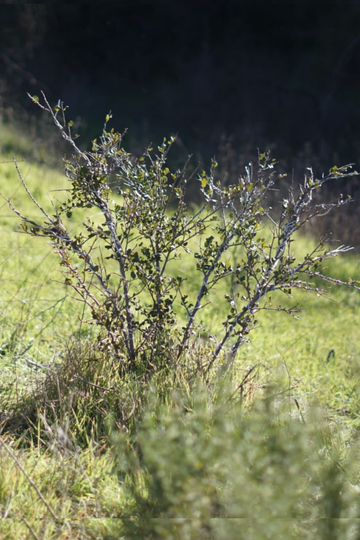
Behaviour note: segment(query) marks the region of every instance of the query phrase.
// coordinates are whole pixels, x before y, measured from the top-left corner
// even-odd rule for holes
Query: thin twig
[[[19,177],[23,185],[26,192],[33,202],[45,216],[49,221],[49,223],[53,224],[54,222],[53,221],[37,201],[31,193],[26,184],[24,179],[18,166],[17,161],[15,156],[13,156],[13,160]]]
[[[21,519],[32,535],[35,539],[36,540],[40,540],[40,539],[31,526],[28,522],[23,516]]]
[[[0,442],[6,451],[14,461],[20,470],[24,475],[32,487],[33,487],[37,494],[44,504],[49,512],[56,521],[59,519],[54,512],[42,494],[39,489],[33,481],[29,476],[24,469],[16,456],[3,440],[0,436]]]
[[[104,391],[110,391],[115,387],[106,388],[96,384],[90,382],[77,375],[75,375],[74,378],[75,379],[85,383],[92,387],[94,387]]]

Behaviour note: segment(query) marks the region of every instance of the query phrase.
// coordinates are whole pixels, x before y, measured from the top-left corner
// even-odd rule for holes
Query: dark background
[[[5,3],[0,6],[0,115],[4,122],[22,123],[24,130],[39,123],[38,112],[25,93],[38,94],[42,89],[53,104],[60,98],[69,106],[69,116],[75,121],[84,146],[101,131],[105,115],[112,109],[114,119],[112,124],[117,130],[130,129],[125,143],[133,152],[174,133],[178,133],[178,160],[191,153],[205,164],[215,153],[230,180],[260,150],[270,149],[280,162],[280,168],[300,180],[304,167],[312,165],[318,174],[331,166],[354,162],[360,170],[360,2],[347,0],[337,2],[251,1],[142,2],[134,0],[109,4]],[[359,213],[359,180],[338,186],[357,200],[352,206],[352,223],[347,223],[343,214],[336,226],[345,229],[350,239],[359,243],[354,225]]]

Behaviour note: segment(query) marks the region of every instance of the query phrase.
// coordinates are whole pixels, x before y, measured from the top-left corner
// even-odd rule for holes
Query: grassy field
[[[94,329],[81,322],[83,306],[73,298],[72,290],[60,282],[58,259],[43,239],[20,234],[19,221],[4,201],[0,205],[0,419],[3,423],[0,451],[0,539],[174,538],[239,538],[259,540],[263,538],[358,538],[360,474],[358,462],[360,415],[359,379],[360,371],[360,294],[353,290],[332,288],[327,299],[294,292],[294,298],[282,300],[287,305],[298,303],[302,310],[295,318],[273,311],[260,313],[258,326],[251,334],[251,341],[240,350],[235,366],[226,380],[213,381],[209,388],[185,381],[178,393],[160,396],[166,382],[155,379],[150,392],[142,382],[120,379],[111,360],[92,351]],[[33,195],[51,211],[51,197],[59,199],[68,182],[60,171],[20,159],[30,144],[24,140],[18,149],[20,169]],[[36,215],[36,209],[22,187],[9,152],[16,142],[4,131],[0,161],[0,189],[26,216]],[[360,275],[360,257],[350,255],[329,261],[327,272],[346,280]],[[219,291],[203,314],[204,322],[209,323],[215,338],[220,332],[224,291]],[[299,237],[294,248],[297,254],[306,253],[315,242],[311,237]],[[189,292],[194,286],[194,268],[183,261],[180,269],[189,279]],[[212,343],[203,335],[194,354],[205,353]],[[137,458],[136,447],[142,448],[142,462]]]

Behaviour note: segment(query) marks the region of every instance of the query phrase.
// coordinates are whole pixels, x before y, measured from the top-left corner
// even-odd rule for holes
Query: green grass
[[[81,306],[72,299],[71,290],[55,281],[61,279],[58,269],[58,260],[51,247],[35,238],[19,233],[19,218],[9,210],[7,203],[3,201],[0,207],[1,235],[0,242],[1,261],[0,266],[0,351],[2,355],[2,384],[16,384],[19,390],[24,382],[25,389],[31,380],[36,379],[35,372],[38,366],[47,365],[58,360],[62,352],[64,342],[75,332],[79,330],[78,318],[81,314]],[[51,211],[51,205],[46,193],[66,186],[63,175],[54,170],[27,163],[19,163],[25,179],[33,193],[47,209]],[[24,212],[35,215],[34,205],[23,189],[13,163],[3,163],[0,159],[1,192]]]
[[[4,424],[0,454],[0,518],[0,538],[121,538],[182,538],[301,538],[360,538],[350,528],[359,516],[354,494],[359,489],[360,469],[351,452],[357,452],[360,409],[359,375],[360,371],[360,294],[350,289],[331,289],[332,300],[295,291],[293,299],[274,297],[272,303],[299,304],[302,310],[297,319],[272,311],[259,313],[257,328],[251,333],[251,342],[242,347],[227,382],[239,416],[224,411],[220,385],[215,380],[201,396],[186,380],[181,387],[186,401],[179,406],[179,398],[162,391],[165,383],[160,374],[151,398],[146,398],[146,386],[142,381],[120,380],[112,361],[90,351],[95,329],[80,323],[83,306],[73,298],[72,290],[59,282],[58,259],[44,240],[19,233],[19,220],[3,201],[0,206],[0,418],[6,419],[16,411],[20,428],[12,430]],[[38,212],[22,187],[9,153],[16,148],[20,157],[29,153],[29,140],[16,141],[11,131],[2,133],[0,165],[0,190],[24,215],[35,216]],[[20,169],[32,193],[49,212],[53,210],[48,194],[60,198],[68,182],[58,170],[19,161]],[[216,340],[222,330],[225,288],[215,293],[200,316]],[[247,507],[245,514],[247,535],[239,536],[237,520],[214,520],[216,504],[236,519],[236,504],[247,505],[241,490],[245,482],[257,505]],[[340,475],[342,513],[338,516],[350,520],[346,526],[319,526],[321,519],[335,517],[325,505],[332,501],[330,480]],[[360,259],[354,255],[328,261],[328,273],[345,280],[360,275]],[[186,276],[189,293],[196,291],[196,271],[186,257],[174,271]],[[286,524],[275,506],[277,498],[289,514],[302,505],[299,520]],[[314,244],[313,238],[299,237],[295,244],[296,253],[306,253]],[[212,343],[205,333],[192,354],[205,354]],[[262,433],[275,442],[267,454],[261,446]],[[302,475],[297,463],[309,462],[308,477]],[[194,458],[198,451],[208,453],[208,463]],[[23,411],[29,412],[30,427],[20,422]],[[139,443],[144,452],[143,465],[136,461]],[[134,411],[148,410],[141,425]],[[266,464],[262,474],[252,469],[255,462]],[[242,468],[236,448],[251,468]],[[176,483],[177,462],[167,462],[171,456],[179,460],[179,476]],[[261,519],[269,520],[274,513],[271,527],[261,525]],[[314,448],[315,432],[321,433],[321,442]],[[291,446],[286,446],[285,428],[289,430]],[[194,496],[195,514],[186,497]],[[282,493],[293,493],[288,506]],[[267,411],[255,404],[273,403]],[[234,468],[227,469],[221,456],[225,457]],[[322,411],[313,417],[316,405]],[[232,473],[236,489],[231,490]]]

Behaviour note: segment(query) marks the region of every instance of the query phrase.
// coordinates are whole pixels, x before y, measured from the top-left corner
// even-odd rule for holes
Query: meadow
[[[202,314],[204,325],[211,327],[212,336],[199,334],[188,353],[190,365],[195,366],[190,379],[180,369],[175,375],[160,371],[150,379],[121,374],[112,357],[95,349],[96,327],[85,323],[89,315],[59,274],[59,259],[44,239],[22,234],[19,220],[4,199],[0,204],[0,428],[0,538],[7,539],[229,538],[262,540],[271,538],[360,539],[360,473],[359,458],[360,292],[349,288],[332,287],[326,297],[295,290],[290,298],[281,299],[285,306],[299,304],[301,311],[293,316],[274,311],[262,312],[248,342],[239,349],[233,368],[223,375],[221,370],[209,381],[202,379],[196,367],[207,360],[214,339],[221,330],[225,289],[218,291]],[[0,192],[31,219],[37,210],[21,185],[11,154],[15,153],[23,176],[32,193],[48,212],[69,184],[62,171],[31,159],[31,141],[0,125]],[[350,253],[326,261],[326,273],[344,281],[360,276],[360,257]],[[312,250],[316,240],[309,234],[298,234],[292,248],[300,256]],[[192,290],[195,270],[186,259],[178,263]],[[69,228],[81,230],[81,223],[69,220]]]

